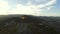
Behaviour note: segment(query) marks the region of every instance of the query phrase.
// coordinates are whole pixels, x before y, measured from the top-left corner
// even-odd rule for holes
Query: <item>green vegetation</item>
[[[33,33],[34,34],[56,34],[56,32],[53,28],[48,26],[47,28],[46,25],[41,25],[35,24],[31,24],[28,26],[29,28]]]
[[[43,22],[46,23],[46,24],[43,24],[43,25],[38,25],[41,23],[38,24],[38,23],[36,23],[39,20],[39,18],[38,19],[36,17],[34,18],[34,17],[32,17],[30,16],[29,19],[25,21],[29,21],[27,22],[28,25],[27,25],[28,27],[27,27],[28,32],[25,32],[29,34],[29,33],[31,33],[31,34],[60,34],[55,31],[55,28],[54,28],[55,26],[53,26],[54,25],[55,21],[53,21],[51,18],[50,19],[44,18],[41,17],[40,21],[39,22],[41,22],[42,23],[42,20]],[[15,19],[14,17],[13,18],[10,15],[9,18],[5,17],[4,18],[0,18],[0,34],[14,34],[14,33],[17,34],[18,33],[17,30],[18,30],[18,26],[17,25],[18,23],[20,23],[19,17],[18,19]],[[7,26],[5,26],[7,22],[8,24]],[[43,19],[45,19],[45,21],[43,21]],[[49,23],[47,26],[46,24]],[[35,18],[37,19],[35,20]],[[52,25],[53,27],[51,27]],[[19,33],[21,33],[20,31]],[[56,19],[54,18],[54,19]],[[18,20],[16,21],[16,20]],[[30,20],[32,20],[30,21]],[[26,23],[26,22],[24,21]],[[46,22],[48,22],[46,23]],[[23,33],[25,33],[23,32]],[[28,33],[28,32],[30,32]],[[30,17],[31,17],[31,18]],[[13,22],[12,21],[13,21]],[[49,22],[50,22],[50,23]],[[58,22],[57,22],[58,23]],[[12,23],[13,23],[13,24]]]

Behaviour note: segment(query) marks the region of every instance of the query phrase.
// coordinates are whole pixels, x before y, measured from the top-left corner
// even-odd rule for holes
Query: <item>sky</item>
[[[20,14],[29,15],[42,16],[60,16],[60,0],[0,0],[0,15],[5,15],[16,14]]]

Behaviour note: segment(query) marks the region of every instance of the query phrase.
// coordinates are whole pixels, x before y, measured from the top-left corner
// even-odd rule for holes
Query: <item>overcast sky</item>
[[[60,16],[60,3],[59,5],[60,1],[60,0],[0,0],[0,15],[4,15],[15,14],[23,14],[30,15],[43,16]]]

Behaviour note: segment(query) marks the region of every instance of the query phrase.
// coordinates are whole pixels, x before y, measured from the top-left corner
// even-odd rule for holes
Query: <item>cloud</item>
[[[12,9],[10,12],[10,14],[20,14],[33,15],[40,16],[40,11],[45,11],[42,9],[47,8],[47,10],[49,10],[53,7],[50,7],[56,4],[56,0],[50,0],[49,2],[42,4],[37,5],[33,5],[31,1],[28,2],[26,6],[25,4],[25,6],[21,4],[17,4],[16,7],[17,8]],[[40,0],[38,0],[38,1],[39,1]]]
[[[1,0],[0,1],[0,15],[7,15],[9,10],[7,9],[9,9],[8,4],[8,2]]]
[[[40,0],[36,0],[34,1],[38,1]]]
[[[56,4],[56,0],[51,0],[46,3],[43,3],[43,4],[34,5],[32,1],[29,1],[28,3],[26,3],[26,5],[23,5],[23,4],[19,3],[16,6],[15,8],[12,8],[11,10],[9,4],[8,4],[7,0],[5,1],[4,0],[0,0],[0,15],[8,15],[8,14],[26,14],[26,15],[35,15],[35,16],[40,16],[41,15],[41,16],[44,16],[45,15],[46,16],[47,15],[47,16],[51,16],[52,14],[50,13],[50,14],[48,14],[49,15],[42,13],[41,11],[45,11],[44,9],[51,10],[52,6]],[[53,16],[56,16],[57,14],[53,14]],[[39,0],[35,0],[37,3]],[[10,9],[10,10],[9,9]]]
[[[41,16],[60,16],[58,14],[54,13],[41,13],[40,17]]]

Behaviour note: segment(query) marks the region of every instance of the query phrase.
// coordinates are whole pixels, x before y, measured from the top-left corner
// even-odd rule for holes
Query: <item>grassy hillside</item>
[[[21,18],[22,15],[0,15],[0,34],[60,34],[60,17],[49,17],[41,16],[37,16],[27,15],[26,19],[23,21]],[[21,32],[20,33],[20,31],[21,31]]]

